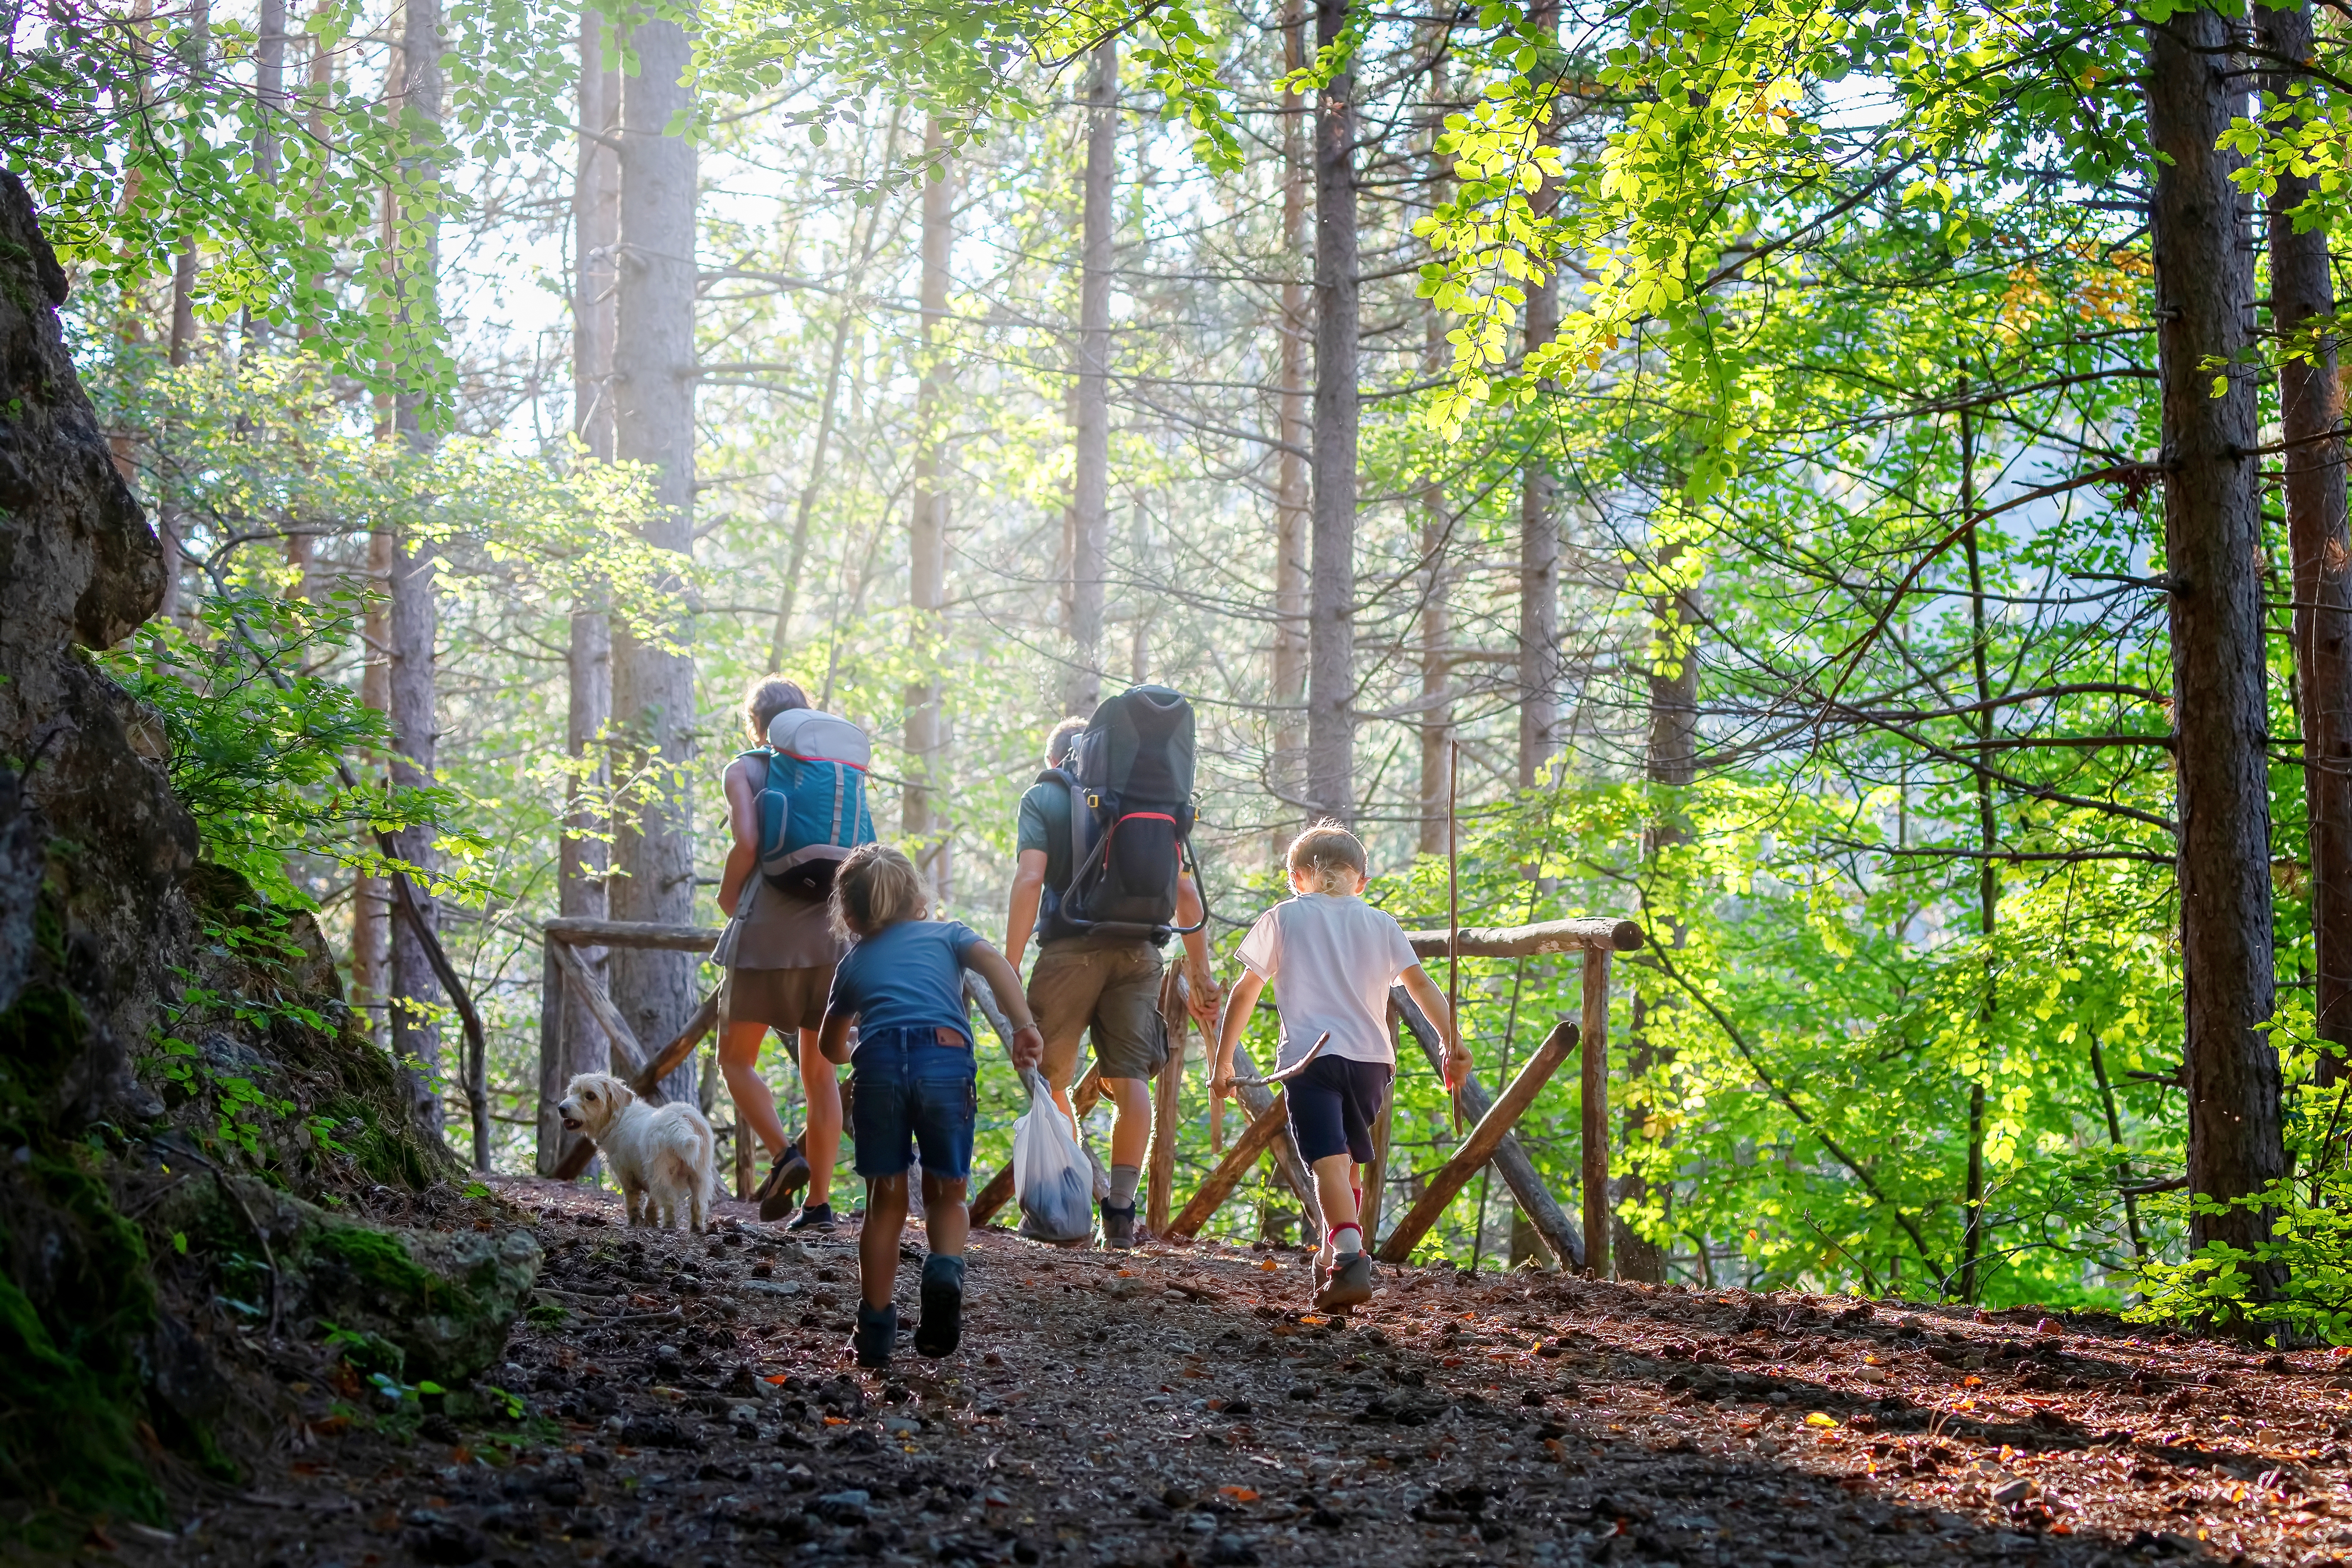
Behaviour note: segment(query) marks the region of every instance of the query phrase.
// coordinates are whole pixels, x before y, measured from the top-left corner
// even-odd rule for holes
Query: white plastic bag
[[[1022,1213],[1021,1234],[1055,1244],[1083,1241],[1093,1234],[1092,1172],[1066,1116],[1055,1101],[1041,1075],[1033,1071],[1023,1075],[1031,1095],[1029,1108],[1015,1121],[1013,1159],[1016,1196]]]

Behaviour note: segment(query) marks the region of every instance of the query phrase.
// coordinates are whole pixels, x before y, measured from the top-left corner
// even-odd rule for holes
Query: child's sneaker
[[[827,1204],[803,1205],[800,1212],[785,1228],[788,1232],[813,1231],[828,1234],[835,1228],[835,1218],[831,1205]]]
[[[1137,1207],[1131,1204],[1122,1208],[1112,1205],[1106,1200],[1100,1206],[1105,1248],[1114,1249],[1129,1249],[1136,1245]]]
[[[913,1337],[915,1350],[923,1356],[937,1359],[952,1354],[960,1342],[961,1316],[966,1260],[961,1256],[931,1254],[923,1262],[920,1290],[921,1314]]]
[[[1340,1259],[1314,1300],[1315,1309],[1323,1312],[1339,1311],[1367,1301],[1372,1294],[1373,1271],[1370,1257],[1360,1250]]]
[[[755,1196],[760,1207],[760,1218],[772,1223],[793,1210],[794,1195],[808,1182],[811,1172],[798,1140],[793,1140],[777,1155]]]
[[[898,1316],[894,1303],[877,1312],[861,1300],[858,1303],[856,1323],[853,1342],[857,1365],[868,1368],[886,1368],[890,1362],[898,1330]]]

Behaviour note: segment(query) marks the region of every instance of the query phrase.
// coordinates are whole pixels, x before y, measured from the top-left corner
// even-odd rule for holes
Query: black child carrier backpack
[[[1038,782],[1064,787],[1069,793],[1068,881],[1047,892],[1040,940],[1090,935],[1144,938],[1163,946],[1171,936],[1198,931],[1206,922],[1205,891],[1201,925],[1176,925],[1180,863],[1193,868],[1196,889],[1201,885],[1190,842],[1194,821],[1195,724],[1187,698],[1164,685],[1139,685],[1101,703],[1062,766],[1041,773]]]

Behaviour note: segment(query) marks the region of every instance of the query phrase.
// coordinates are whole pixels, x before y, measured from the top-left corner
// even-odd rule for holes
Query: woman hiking
[[[757,1137],[773,1161],[756,1195],[762,1219],[776,1220],[792,1209],[794,1190],[806,1184],[806,1198],[787,1229],[830,1231],[835,1222],[828,1197],[842,1134],[842,1105],[835,1067],[818,1051],[818,1030],[844,945],[831,925],[827,900],[799,897],[776,886],[759,872],[757,796],[765,780],[765,759],[750,751],[730,762],[723,779],[732,837],[717,898],[729,921],[710,960],[723,970],[719,1059],[741,1125]],[[795,1049],[807,1105],[807,1126],[803,1139],[789,1139],[758,1068],[759,1049],[771,1027]],[[753,683],[743,698],[743,715],[753,747],[765,747],[770,723],[781,713],[811,706],[803,691],[793,681],[771,674]]]

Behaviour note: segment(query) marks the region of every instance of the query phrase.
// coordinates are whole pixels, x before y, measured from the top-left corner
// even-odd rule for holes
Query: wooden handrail
[[[706,952],[716,946],[723,932],[723,927],[667,925],[656,923],[618,921],[579,916],[561,916],[543,922],[542,930],[546,939],[568,945]]]
[[[1429,1177],[1423,1192],[1380,1246],[1379,1260],[1391,1264],[1403,1263],[1470,1178],[1493,1157],[1502,1142],[1556,1070],[1579,1043],[1579,1026],[1563,1019],[1559,1023],[1479,1121],[1450,1159]]]
[[[1608,916],[1588,916],[1515,926],[1461,928],[1459,953],[1465,956],[1517,956],[1594,949],[1633,952],[1644,946],[1645,935],[1637,922]],[[1441,929],[1409,931],[1407,936],[1416,955],[1423,958],[1445,957],[1452,949],[1448,931]]]

